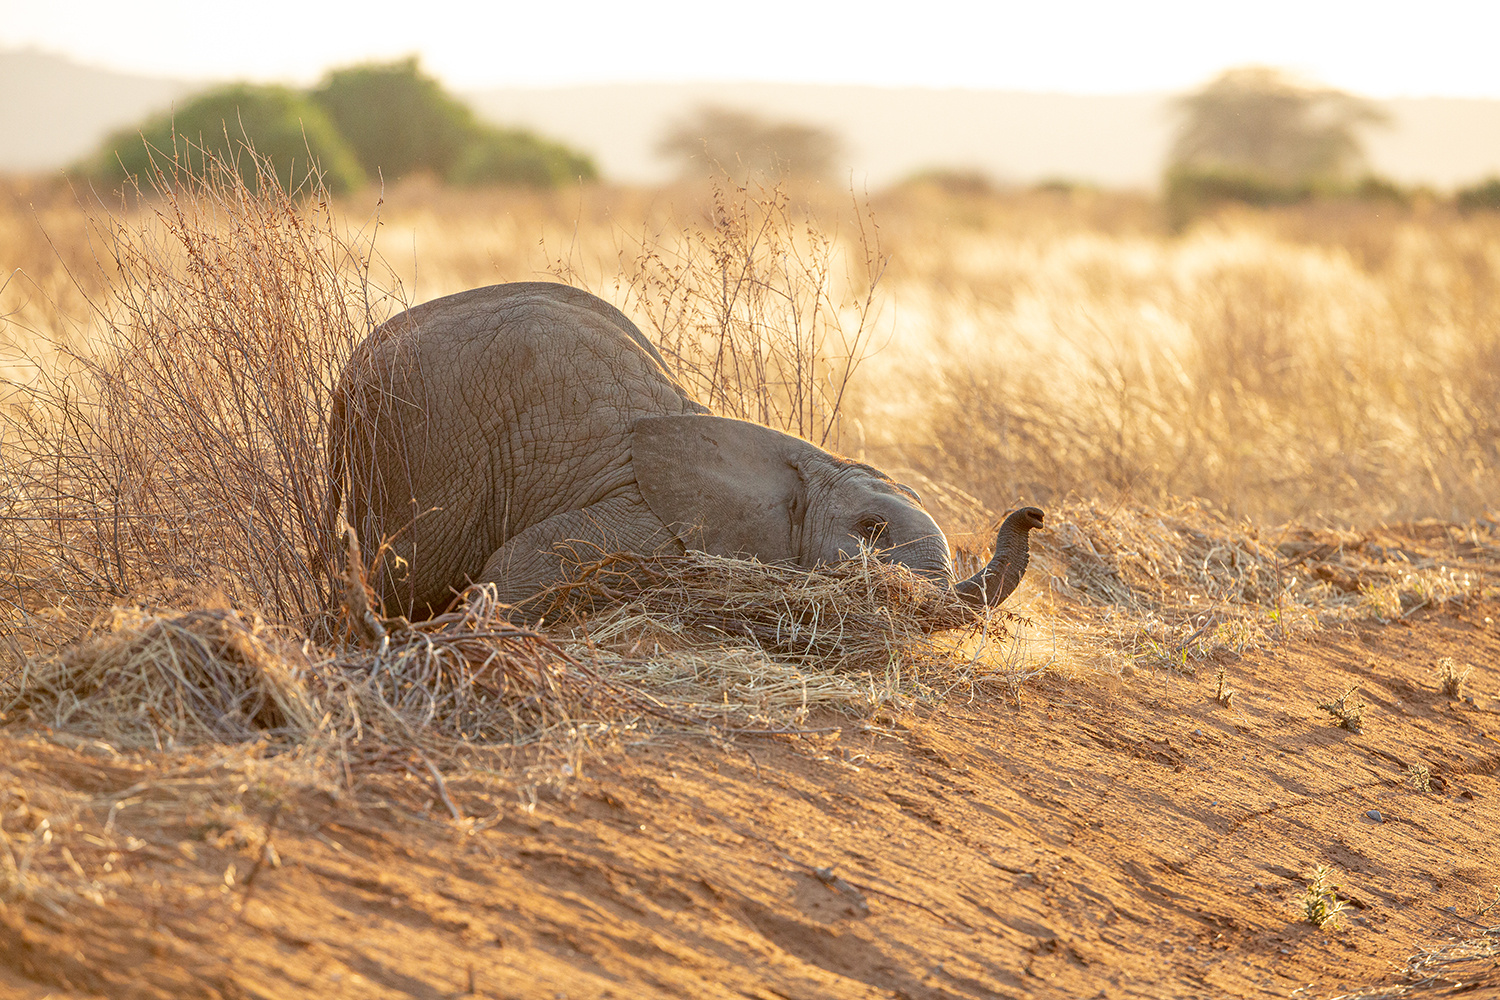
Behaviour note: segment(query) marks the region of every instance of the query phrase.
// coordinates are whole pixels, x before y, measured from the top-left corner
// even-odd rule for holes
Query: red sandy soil
[[[1228,708],[1215,701],[1215,672],[1028,682],[1019,694],[907,714],[871,731],[846,722],[842,732],[803,737],[657,738],[593,758],[565,791],[521,808],[512,776],[450,775],[445,789],[463,820],[455,822],[422,765],[351,777],[350,792],[287,792],[272,824],[275,795],[234,780],[235,757],[103,756],[11,728],[0,740],[0,803],[12,845],[37,834],[44,801],[82,802],[31,869],[98,880],[104,902],[14,899],[0,904],[0,997],[278,998],[631,997],[883,998],[1323,996],[1406,982],[1407,959],[1500,925],[1500,908],[1481,914],[1500,886],[1500,604],[1473,600],[1390,625],[1349,625],[1224,662],[1236,694]],[[1417,995],[1500,995],[1500,971],[1493,956],[1414,975]],[[1314,864],[1330,864],[1350,909],[1341,929],[1320,930],[1301,920],[1299,901]],[[168,807],[199,785],[244,814],[246,833]],[[1363,733],[1338,728],[1319,706],[1354,686],[1367,707]],[[1458,700],[1437,690],[1437,662],[1445,656],[1473,669]],[[1416,790],[1406,774],[1413,763],[1431,768],[1431,791]],[[261,846],[268,828],[277,864]]]

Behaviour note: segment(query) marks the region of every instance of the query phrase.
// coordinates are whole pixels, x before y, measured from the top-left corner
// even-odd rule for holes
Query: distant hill
[[[1169,94],[1094,96],[990,91],[755,83],[593,85],[542,89],[507,88],[464,94],[482,116],[501,124],[529,127],[594,155],[605,177],[624,182],[651,183],[669,179],[676,166],[654,154],[655,142],[669,124],[703,104],[719,104],[828,128],[844,140],[843,163],[858,184],[878,188],[919,170],[936,167],[977,169],[1004,181],[1029,182],[1056,177],[1115,187],[1155,186],[1175,121]],[[84,67],[57,55],[0,50],[0,171],[44,171],[60,167],[92,150],[108,131],[133,124],[204,84],[133,76]],[[1451,187],[1500,172],[1500,101],[1435,98],[1386,101],[1393,124],[1366,133],[1372,168],[1399,181]]]
[[[0,51],[0,172],[30,172],[56,169],[91,152],[109,132],[136,123],[149,114],[169,107],[173,100],[201,88],[202,84],[188,81],[142,77],[83,66],[62,57],[31,50]]]

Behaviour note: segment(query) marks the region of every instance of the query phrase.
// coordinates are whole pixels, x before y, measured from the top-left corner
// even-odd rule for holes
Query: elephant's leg
[[[500,600],[517,605],[563,578],[565,564],[588,562],[608,552],[627,551],[648,553],[685,551],[681,542],[668,531],[640,497],[613,497],[583,509],[556,515],[522,531],[493,554],[474,583],[494,583]]]

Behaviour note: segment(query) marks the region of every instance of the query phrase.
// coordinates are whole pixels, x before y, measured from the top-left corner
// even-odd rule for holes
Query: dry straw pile
[[[377,644],[322,646],[225,607],[181,611],[120,610],[91,634],[27,665],[6,708],[7,715],[97,738],[113,746],[169,746],[274,738],[296,743],[332,743],[358,755],[361,743],[374,748],[401,746],[439,750],[461,743],[521,739],[580,717],[624,714],[632,708],[630,694],[604,682],[542,634],[506,622],[480,591],[460,609],[431,622],[394,629]]]
[[[545,597],[547,613],[571,640],[570,650],[599,664],[610,676],[651,695],[676,716],[717,720],[730,725],[775,725],[789,717],[800,722],[815,707],[862,711],[971,680],[976,655],[955,657],[958,645],[974,634],[1002,639],[1013,616],[1002,610],[975,611],[950,592],[921,579],[903,567],[882,563],[865,551],[861,558],[810,572],[695,552],[669,556],[613,554],[579,567],[570,583],[558,586]],[[1005,669],[987,662],[991,673]]]

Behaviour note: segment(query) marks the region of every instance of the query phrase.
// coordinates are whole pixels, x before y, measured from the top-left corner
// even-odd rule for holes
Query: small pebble
[[[1383,820],[1381,812],[1377,809],[1372,809],[1366,812],[1366,816],[1376,822],[1382,822]]]
[[[1202,736],[1203,734],[1202,729],[1196,729],[1192,732],[1194,736]]]

